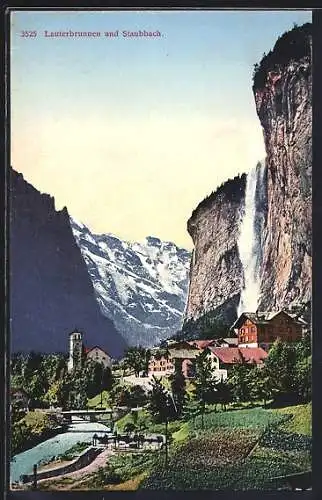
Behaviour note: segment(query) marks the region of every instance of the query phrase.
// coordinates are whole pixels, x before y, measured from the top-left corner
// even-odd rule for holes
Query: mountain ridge
[[[122,240],[112,233],[95,234],[84,224],[71,217],[71,224],[74,236],[86,263],[96,294],[97,300],[104,315],[111,318],[128,343],[134,345],[150,346],[172,335],[181,325],[186,302],[188,282],[188,272],[190,260],[190,252],[169,241],[164,241],[154,236],[147,236],[143,242],[134,242]]]
[[[35,350],[41,352],[68,351],[68,334],[78,325],[84,333],[85,343],[93,345],[97,344],[108,351],[114,358],[122,355],[126,346],[124,339],[117,331],[112,321],[103,316],[95,299],[94,290],[84,262],[72,232],[67,208],[56,210],[54,197],[45,193],[41,193],[19,173],[10,167],[9,174],[9,204],[10,228],[9,251],[9,291],[11,350],[15,352]]]

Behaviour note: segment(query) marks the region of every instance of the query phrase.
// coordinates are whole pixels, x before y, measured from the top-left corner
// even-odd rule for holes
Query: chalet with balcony
[[[307,324],[303,319],[290,314],[283,310],[276,312],[245,312],[241,314],[231,328],[238,337],[238,347],[252,348],[261,347],[267,351],[275,340],[280,339],[289,342],[294,342],[300,340],[303,336],[303,331]]]

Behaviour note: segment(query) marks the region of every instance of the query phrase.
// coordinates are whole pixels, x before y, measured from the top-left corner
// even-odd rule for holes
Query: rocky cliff
[[[311,190],[312,146],[312,88],[311,65],[311,25],[307,24],[283,35],[277,42],[272,52],[265,56],[254,75],[254,84],[253,88],[257,111],[263,130],[266,150],[268,210],[263,246],[263,259],[261,273],[261,288],[260,309],[276,309],[309,301],[311,296]]]
[[[73,236],[67,209],[56,211],[54,200],[51,196],[41,193],[24,180],[23,176],[10,168],[10,207],[9,269],[11,350],[16,351],[28,351],[32,350],[44,352],[66,351],[68,347],[68,335],[75,327],[84,332],[84,339],[87,345],[91,346],[96,344],[107,350],[113,356],[118,357],[126,346],[124,340],[115,328],[113,322],[103,316],[96,301],[93,287],[84,261]]]
[[[255,65],[253,89],[257,112],[263,131],[267,157],[256,190],[254,205],[256,212],[253,231],[257,246],[257,273],[260,281],[259,308],[271,310],[299,306],[310,301],[311,295],[311,168],[312,142],[311,135],[312,113],[311,74],[311,23],[296,27],[279,38],[271,52],[264,57],[260,64]],[[185,325],[193,322],[193,328],[205,319],[230,321],[235,319],[241,290],[244,285],[245,273],[239,256],[238,241],[244,210],[246,175],[241,178],[229,181],[199,205],[188,222],[188,229],[195,246],[191,264],[189,293],[185,319]]]
[[[194,243],[194,248],[191,261],[189,293],[185,317],[185,321],[196,320],[208,312],[221,321],[228,324],[235,319],[237,307],[243,282],[242,268],[237,246],[239,234],[239,229],[243,213],[245,193],[246,174],[226,182],[198,205],[188,222],[187,229]]]

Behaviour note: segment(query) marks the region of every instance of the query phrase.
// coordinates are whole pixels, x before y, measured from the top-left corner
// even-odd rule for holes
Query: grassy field
[[[88,400],[87,406],[91,409],[98,407],[99,408],[100,407],[101,399],[101,393],[99,393],[99,394],[92,398]],[[110,396],[108,391],[102,391],[102,399],[103,407],[110,407],[111,403]]]
[[[304,435],[308,436],[312,436],[312,403],[300,405],[282,408],[275,410],[277,414],[286,415],[291,415],[291,417],[286,423],[281,426],[285,431]]]
[[[160,434],[165,434],[165,424],[158,424],[153,422],[149,413],[147,410],[140,410],[137,412],[137,420],[135,420],[133,414],[130,412],[125,415],[116,422],[116,426],[119,433],[123,433],[128,423],[136,423],[139,429],[145,432]],[[180,421],[173,421],[168,424],[168,431],[170,436],[180,430],[184,423]]]
[[[201,429],[201,417],[182,424],[181,428],[173,434],[173,443],[170,453],[170,461],[166,469],[161,462],[142,483],[141,488],[150,490],[159,489],[188,490],[214,489],[241,490],[256,489],[263,490],[288,489],[286,480],[274,478],[311,469],[311,440],[309,436],[311,413],[311,405],[302,405],[274,410],[258,408],[218,412],[212,411],[205,415],[204,422],[205,430]]]

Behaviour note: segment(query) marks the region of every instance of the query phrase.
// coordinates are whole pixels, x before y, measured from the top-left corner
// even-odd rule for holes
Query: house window
[[[249,341],[248,340],[248,336],[245,336],[245,342]]]
[[[244,332],[245,334],[245,329],[243,327],[241,330],[242,335]]]

